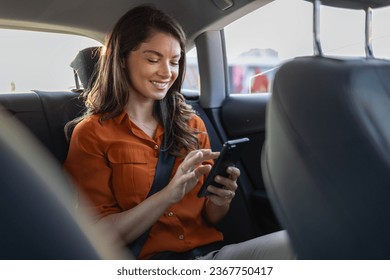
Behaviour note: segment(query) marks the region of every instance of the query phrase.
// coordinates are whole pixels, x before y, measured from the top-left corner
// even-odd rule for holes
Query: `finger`
[[[232,199],[235,195],[235,191],[219,188],[212,185],[210,185],[207,190],[212,194],[217,196],[221,198],[228,199]]]
[[[235,181],[239,178],[240,174],[240,170],[237,168],[233,166],[231,166],[227,168],[227,172],[230,176],[229,175],[230,179],[231,179]]]
[[[197,157],[193,157],[190,159],[194,165],[196,165],[200,164],[205,161],[218,158],[218,157],[220,153],[218,152],[213,152],[209,149],[202,149],[198,151],[202,154],[199,157],[197,154]]]
[[[203,160],[215,159],[219,157],[220,153],[221,152],[214,152],[210,149],[202,149],[198,150],[201,151],[203,155]]]
[[[204,175],[209,173],[211,169],[211,165],[201,165],[196,168],[195,168],[194,172],[196,176],[197,180],[198,179]]]
[[[213,152],[209,149],[204,149],[196,151],[193,155],[192,153],[188,158],[187,156],[185,160],[182,164],[183,168],[183,170],[190,171],[190,172],[195,169],[195,167],[199,165],[203,162],[207,160],[212,159],[218,157],[219,153],[220,152]]]
[[[209,173],[211,169],[211,165],[201,165],[197,167],[194,170],[190,171],[183,172],[183,174],[184,175],[180,176],[179,182],[182,183],[188,181],[192,179],[196,179],[196,181],[198,181],[200,177],[204,176],[204,175]]]
[[[215,195],[208,195],[209,200],[214,204],[220,206],[228,205],[230,204],[232,200],[231,198],[227,199],[228,198],[222,198]]]
[[[178,184],[181,185],[185,185],[191,181],[195,182],[199,179],[195,176],[197,175],[193,172],[189,172],[191,173],[186,173],[179,177],[177,181]],[[197,184],[193,184],[194,187]]]
[[[228,193],[225,197],[225,199],[233,199],[235,195],[235,192],[234,191],[230,191],[229,194]]]
[[[218,174],[215,178],[215,181],[220,184],[224,186],[225,186],[224,189],[232,191],[235,191],[237,188],[238,187],[236,181],[229,178],[223,177],[219,175]]]
[[[199,165],[203,162],[208,160],[217,158],[218,157],[220,153],[218,152],[214,152],[213,153],[211,149],[201,149],[199,150],[195,150],[190,152],[186,157],[180,167],[180,171],[181,170],[183,174],[190,172],[191,172]]]
[[[189,153],[187,155],[184,160],[186,162],[187,162],[194,159],[195,158],[201,156],[201,151],[199,150],[194,150]]]
[[[180,170],[185,174],[189,172],[192,172],[195,167],[194,161],[195,162],[196,162],[198,157],[199,159],[202,155],[201,151],[197,150],[194,151],[191,151],[185,158],[181,165],[180,166]]]
[[[198,153],[202,153],[202,157],[203,156],[209,155],[213,153],[211,149],[197,149],[199,150],[194,150],[188,153],[186,157],[186,159],[189,159],[195,156],[197,156]]]

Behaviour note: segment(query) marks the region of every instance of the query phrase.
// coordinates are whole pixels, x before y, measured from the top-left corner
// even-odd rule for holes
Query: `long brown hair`
[[[91,89],[85,92],[84,98],[87,110],[83,116],[68,123],[65,128],[68,138],[76,124],[89,115],[96,114],[103,114],[100,121],[110,119],[120,114],[129,100],[129,87],[128,70],[121,67],[122,63],[128,56],[131,51],[135,50],[155,32],[163,32],[171,35],[178,40],[181,48],[181,57],[179,61],[179,72],[177,78],[163,99],[155,102],[153,114],[164,127],[164,139],[163,148],[173,155],[180,156],[183,148],[187,151],[199,148],[198,138],[195,131],[191,131],[188,127],[187,122],[194,114],[192,107],[186,104],[184,97],[180,93],[185,71],[185,45],[186,37],[180,25],[173,19],[161,11],[149,6],[139,6],[129,11],[121,17],[111,32],[99,61],[99,68],[96,80]]]

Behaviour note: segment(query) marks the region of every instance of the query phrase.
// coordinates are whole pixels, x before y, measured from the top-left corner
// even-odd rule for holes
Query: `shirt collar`
[[[128,118],[127,113],[124,111],[122,111],[119,115],[114,117],[113,119],[115,123],[119,125],[120,124],[124,121],[125,118]]]
[[[113,118],[114,122],[118,125],[122,124],[125,121],[129,120],[128,115],[125,111],[122,111],[119,115]],[[163,127],[159,122],[158,125],[156,129],[155,136],[155,137],[159,137],[164,134],[164,129]]]

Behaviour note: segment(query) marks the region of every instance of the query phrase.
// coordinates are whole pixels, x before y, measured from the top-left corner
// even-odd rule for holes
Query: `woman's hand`
[[[191,151],[185,158],[184,160],[178,168],[173,178],[168,185],[163,191],[169,192],[168,194],[172,204],[177,202],[181,200],[185,195],[195,187],[200,177],[201,177],[209,172],[211,168],[211,165],[204,165],[201,163],[207,160],[218,158],[220,152],[213,152],[209,149],[201,149],[199,150]]]
[[[225,216],[229,209],[231,202],[235,195],[235,192],[237,188],[237,180],[240,175],[240,170],[235,167],[228,167],[227,169],[228,177],[217,176],[215,179],[217,183],[224,185],[224,188],[220,188],[210,185],[207,190],[211,193],[207,197],[208,199],[205,205],[203,212],[204,216],[208,222],[212,224],[216,224]]]
[[[230,205],[231,202],[235,195],[235,192],[237,188],[237,180],[240,175],[240,170],[235,167],[228,167],[227,170],[229,177],[216,176],[215,181],[220,184],[224,186],[224,188],[220,188],[210,185],[207,190],[211,193],[208,197],[210,201],[214,204],[218,206]]]

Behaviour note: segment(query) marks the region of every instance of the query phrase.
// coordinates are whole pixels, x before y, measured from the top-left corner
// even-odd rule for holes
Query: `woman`
[[[139,259],[158,258],[181,258],[177,255],[171,255],[164,252],[187,252],[206,245],[206,252],[212,250],[207,245],[216,244],[223,240],[223,235],[213,226],[224,217],[234,196],[240,171],[234,167],[228,168],[229,178],[218,177],[217,181],[226,187],[223,189],[209,186],[210,195],[206,198],[198,198],[197,193],[212,163],[219,154],[211,151],[208,136],[203,122],[184,101],[183,96],[179,93],[183,79],[185,63],[185,36],[181,28],[174,20],[158,10],[147,6],[141,6],[129,11],[116,24],[107,41],[105,52],[102,56],[96,82],[86,96],[87,113],[83,117],[68,124],[67,131],[73,131],[65,167],[89,199],[94,212],[98,214],[99,221],[107,224],[118,233],[126,244],[130,244],[151,227],[148,237],[139,255]],[[165,188],[155,194],[147,196],[152,183],[159,154],[163,150],[176,157],[171,178]],[[219,253],[205,254],[204,258],[211,258]],[[278,240],[276,248],[287,247]],[[228,253],[224,258],[237,257]],[[278,238],[284,239],[282,232]]]

